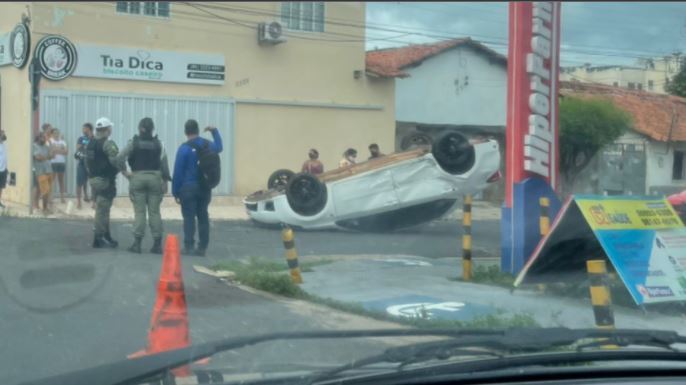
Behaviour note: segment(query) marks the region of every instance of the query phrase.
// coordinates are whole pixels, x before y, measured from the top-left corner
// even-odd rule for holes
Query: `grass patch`
[[[248,261],[244,261],[234,260],[221,262],[212,267],[213,270],[226,270],[235,271],[249,269],[255,271],[276,273],[274,272],[284,272],[289,270],[286,260],[281,261],[260,259],[255,257],[250,257]],[[301,272],[313,272],[315,267],[325,265],[333,262],[333,260],[323,259],[322,260],[303,262],[299,262],[299,265]]]
[[[501,272],[499,266],[495,265],[490,265],[488,266],[476,266],[473,270],[471,283],[488,284],[508,288],[512,288],[516,278],[509,274]],[[449,280],[456,281],[465,282],[461,277],[450,277]]]
[[[229,270],[236,273],[236,280],[245,285],[260,290],[290,298],[305,300],[341,311],[384,321],[394,322],[425,329],[438,328],[487,328],[485,329],[516,327],[533,327],[540,326],[530,314],[514,314],[510,316],[500,313],[477,317],[468,321],[428,319],[428,313],[419,313],[415,318],[395,317],[383,311],[366,309],[361,304],[345,302],[321,297],[307,293],[298,285],[292,282],[287,268],[278,263],[251,258],[248,262],[234,261],[228,261],[220,263],[211,268],[215,270]],[[330,261],[311,262],[310,267],[332,262]]]

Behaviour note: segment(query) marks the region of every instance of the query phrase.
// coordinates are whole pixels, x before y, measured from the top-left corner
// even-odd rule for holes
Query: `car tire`
[[[417,131],[413,131],[403,137],[400,147],[404,151],[419,147],[420,146],[431,146],[433,142],[432,137],[428,134]]]
[[[327,202],[327,190],[326,185],[313,175],[305,173],[299,173],[289,180],[286,190],[286,196],[291,209],[299,215],[310,216],[318,214],[325,206]]]
[[[462,174],[470,170],[473,166],[475,162],[475,153],[473,145],[471,145],[466,137],[459,133],[455,132],[447,132],[440,136],[432,145],[432,154],[439,165],[442,169],[451,174]]]
[[[268,180],[268,189],[276,189],[281,190],[285,189],[289,181],[296,175],[293,171],[286,169],[279,169],[271,174]]]

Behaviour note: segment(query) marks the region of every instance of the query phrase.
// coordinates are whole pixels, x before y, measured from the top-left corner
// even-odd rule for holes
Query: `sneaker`
[[[194,256],[204,257],[206,252],[206,249],[202,249],[198,248],[194,250],[193,253]]]
[[[184,247],[182,250],[182,255],[187,255],[191,256],[194,255],[195,251],[193,248],[193,246],[184,246]]]

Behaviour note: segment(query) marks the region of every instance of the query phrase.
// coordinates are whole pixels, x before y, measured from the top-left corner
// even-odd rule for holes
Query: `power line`
[[[351,40],[335,39],[329,39],[315,38],[297,35],[286,33],[284,35],[294,38],[298,39],[307,40],[322,41],[333,42],[364,42],[378,40],[390,40],[397,39],[409,35],[409,33],[404,33],[400,35],[390,37],[374,39]],[[204,9],[189,2],[184,2],[183,4],[187,5],[206,13],[218,19],[228,21],[235,24],[252,29],[256,30],[257,26],[249,25],[235,19],[231,19],[217,14],[208,10]],[[358,37],[353,35],[349,35],[347,36]]]
[[[326,24],[345,26],[353,28],[363,28],[385,32],[404,33],[410,33],[414,35],[443,40],[456,38],[458,34],[464,36],[468,35],[479,38],[484,37],[480,41],[487,44],[507,46],[507,39],[470,33],[462,33],[454,31],[443,31],[412,27],[404,27],[405,29],[375,27],[375,25],[389,25],[368,22],[364,24],[357,24],[349,20],[338,18],[329,17],[325,19]],[[648,58],[657,55],[661,56],[668,55],[663,52],[651,51],[623,51],[632,55],[625,55],[620,52],[605,53],[601,52],[588,51],[588,49],[596,49],[606,51],[612,47],[590,46],[583,46],[575,45],[567,50],[585,54],[592,54],[596,56],[620,57],[635,58]],[[265,15],[275,17],[281,17],[280,13],[266,11],[239,7],[232,5],[221,5],[214,3],[209,3],[212,5],[202,4],[205,6],[216,9],[256,15]],[[431,31],[441,33],[441,35],[419,33],[415,33],[409,30],[420,30]],[[310,21],[316,20],[313,18],[301,18],[301,20]],[[445,33],[451,34],[449,37]]]
[[[363,36],[326,31],[322,34],[345,37],[349,39],[327,39],[319,37],[311,37],[299,35],[292,32],[286,32],[285,35],[296,39],[315,41],[330,42],[351,43],[356,42],[385,41],[403,44],[417,44],[416,41],[399,40],[399,38],[411,35],[429,38],[437,42],[455,39],[457,36],[437,35],[420,33],[408,30],[381,28],[372,27],[365,25],[337,22],[331,21],[336,18],[329,17],[325,19],[325,23],[363,29],[371,29],[386,32],[392,32],[399,33],[401,35],[375,38],[366,38]],[[251,25],[246,23],[254,23],[254,21],[239,20],[222,16],[203,8],[204,6],[231,12],[240,12],[257,15],[281,16],[277,13],[222,5],[218,6],[212,2],[210,6],[203,4],[203,7],[190,3],[185,2],[181,4],[189,6],[206,14],[210,17],[229,22],[236,25],[252,29],[256,29],[257,25]],[[580,49],[574,49],[566,48],[562,50],[563,54],[573,53],[604,57],[616,57],[634,59],[645,59],[651,56],[633,55],[621,53],[604,53],[596,52]],[[482,43],[506,49],[507,43],[496,41],[480,40]],[[194,17],[205,17],[202,15],[185,13],[186,15]],[[183,12],[175,9],[173,14],[183,14]],[[566,62],[571,62],[563,57],[562,60]],[[476,35],[472,34],[472,36],[482,36]]]

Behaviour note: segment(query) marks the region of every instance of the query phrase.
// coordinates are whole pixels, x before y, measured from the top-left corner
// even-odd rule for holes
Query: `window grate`
[[[288,29],[312,32],[324,32],[325,15],[324,2],[281,2],[281,21]]]
[[[170,13],[170,5],[168,1],[147,1],[143,2],[131,1],[116,1],[116,11],[120,13],[125,13],[137,15],[141,15],[159,17],[169,17]]]

